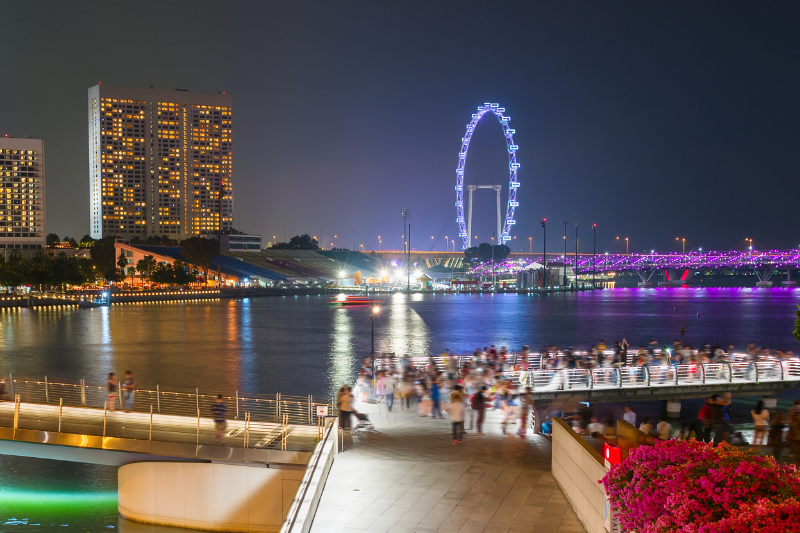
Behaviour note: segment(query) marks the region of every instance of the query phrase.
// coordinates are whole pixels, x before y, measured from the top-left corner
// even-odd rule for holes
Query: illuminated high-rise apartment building
[[[154,235],[182,239],[198,235],[230,229],[233,221],[233,190],[232,97],[223,93],[216,94],[109,86],[99,84],[88,89],[91,236],[95,238],[110,236],[145,238]]]
[[[34,252],[25,253],[21,250],[33,250],[45,247],[45,167],[43,141],[39,139],[16,138],[5,136],[0,138],[0,253],[7,256],[11,250],[19,250],[24,257]]]

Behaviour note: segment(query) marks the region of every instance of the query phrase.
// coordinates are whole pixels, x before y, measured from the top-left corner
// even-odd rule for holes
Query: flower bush
[[[623,531],[641,533],[752,533],[800,533],[800,477],[794,465],[777,464],[771,457],[761,457],[723,444],[715,446],[691,440],[656,441],[655,446],[641,446],[633,450],[620,464],[614,465],[602,480],[612,508]]]

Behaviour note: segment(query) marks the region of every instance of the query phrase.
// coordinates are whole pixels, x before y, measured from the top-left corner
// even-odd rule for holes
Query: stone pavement
[[[337,456],[329,476],[311,529],[312,533],[358,532],[418,533],[441,532],[477,533],[482,532],[521,532],[548,533],[585,531],[551,474],[551,448],[549,439],[533,434],[523,438],[513,434],[517,426],[509,427],[510,435],[501,434],[499,413],[488,412],[484,426],[485,436],[477,436],[473,430],[469,432],[462,445],[452,445],[450,420],[436,420],[401,411],[398,404],[390,415],[383,405],[359,404],[356,409],[369,415],[376,428],[374,432],[358,431],[352,439],[345,437],[345,451]]]

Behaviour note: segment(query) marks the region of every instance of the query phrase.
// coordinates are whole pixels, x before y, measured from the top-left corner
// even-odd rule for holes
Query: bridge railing
[[[757,361],[746,361],[744,356],[731,358],[733,362],[699,363],[659,365],[606,366],[589,369],[547,369],[539,354],[528,354],[530,371],[518,371],[522,356],[516,356],[515,360],[507,359],[501,372],[504,378],[524,386],[530,386],[535,391],[585,389],[596,389],[656,387],[729,383],[755,383],[759,382],[800,380],[800,358],[779,360],[774,358]],[[423,357],[406,357],[412,368],[427,367],[432,359],[439,371],[447,371],[448,364],[452,365],[445,357],[435,356],[433,358]],[[402,363],[399,358],[376,358],[376,370],[399,370]],[[460,370],[469,356],[457,356],[457,366]]]
[[[218,395],[212,392],[190,391],[170,388],[136,389],[133,396],[133,404],[130,409],[126,406],[125,391],[118,391],[111,397],[105,386],[89,385],[83,380],[47,379],[32,379],[9,376],[5,388],[12,396],[19,395],[21,402],[79,407],[105,408],[109,410],[122,410],[169,415],[207,418],[211,416],[211,406]],[[277,394],[273,396],[259,395],[240,395],[237,390],[232,394],[223,394],[223,400],[228,409],[227,418],[241,421],[247,412],[251,421],[270,423],[282,423],[285,416],[290,425],[316,425],[319,421],[317,415],[317,406],[327,406],[332,411],[329,402],[317,400],[310,396],[305,397]]]

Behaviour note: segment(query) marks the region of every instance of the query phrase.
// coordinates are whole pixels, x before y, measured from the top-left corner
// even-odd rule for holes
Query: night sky
[[[598,223],[598,251],[624,251],[614,237],[630,237],[631,251],[675,251],[677,236],[687,239],[687,249],[743,249],[749,236],[757,248],[800,246],[800,2],[297,2],[45,2],[1,1],[0,134],[41,136],[46,142],[47,231],[78,238],[89,231],[87,88],[97,83],[227,93],[234,95],[234,155],[235,227],[266,237],[323,232],[323,244],[351,247],[353,240],[371,250],[381,234],[385,248],[402,248],[400,208],[410,207],[414,248],[444,250],[444,237],[457,235],[454,186],[458,150],[471,113],[484,102],[498,102],[511,115],[520,166],[515,248],[542,247],[541,217],[548,218],[548,250],[563,250],[563,221],[569,221],[570,251],[574,246],[574,222],[579,224],[582,250],[589,250],[592,223]],[[466,183],[505,183],[503,205],[507,198],[507,157],[500,124],[484,120],[476,130],[466,167]],[[483,242],[490,237],[495,206],[491,191],[476,195],[474,233]]]

